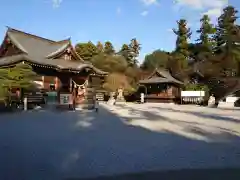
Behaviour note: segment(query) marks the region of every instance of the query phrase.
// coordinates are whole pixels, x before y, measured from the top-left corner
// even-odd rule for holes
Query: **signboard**
[[[205,91],[181,91],[181,96],[184,97],[204,97],[205,95]]]
[[[96,93],[96,99],[99,101],[104,101],[104,93]]]
[[[67,105],[72,104],[72,95],[70,94],[60,94],[60,104],[63,105]]]

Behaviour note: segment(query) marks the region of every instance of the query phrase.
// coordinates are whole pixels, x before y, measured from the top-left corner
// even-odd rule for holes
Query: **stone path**
[[[235,111],[198,109],[186,106],[182,107],[161,105],[136,105],[131,104],[112,107],[102,103],[98,113],[92,112],[79,113],[81,112],[56,112],[42,111],[0,115],[0,179],[45,179],[83,178],[134,172],[142,172],[148,170],[162,170],[188,168],[240,167],[239,111]]]

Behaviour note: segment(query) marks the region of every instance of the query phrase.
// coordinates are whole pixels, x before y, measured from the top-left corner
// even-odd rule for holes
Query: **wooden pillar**
[[[57,90],[57,102],[60,103],[60,90],[59,83],[59,79],[60,78],[56,77],[54,79],[55,85],[54,83],[55,89],[56,92]]]
[[[71,92],[71,94],[73,89],[72,84],[72,78],[69,78],[69,92]]]
[[[173,87],[171,85],[167,90],[167,92],[168,96],[172,96],[173,94]]]
[[[59,78],[57,77],[55,77],[55,90],[58,90],[60,86],[59,85]]]
[[[43,75],[42,77],[43,89],[47,89],[45,87],[45,77]]]

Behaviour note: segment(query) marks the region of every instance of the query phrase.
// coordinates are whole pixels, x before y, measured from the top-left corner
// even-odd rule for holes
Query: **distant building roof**
[[[184,83],[176,79],[172,76],[168,70],[162,69],[155,69],[151,75],[147,78],[143,80],[142,80],[138,83],[143,84],[161,83],[171,83],[182,84]]]

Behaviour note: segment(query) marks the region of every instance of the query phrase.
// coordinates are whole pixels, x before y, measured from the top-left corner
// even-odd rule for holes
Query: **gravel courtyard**
[[[41,179],[47,180],[48,179],[81,178],[94,177],[102,175],[109,175],[133,172],[141,172],[151,170],[162,170],[192,168],[209,168],[236,167],[240,168],[240,110],[234,110],[212,109],[202,107],[188,106],[181,106],[166,104],[129,104],[111,106],[101,103],[99,113],[91,112],[67,112],[33,111],[10,114],[0,114],[0,179],[32,179],[36,180]]]

